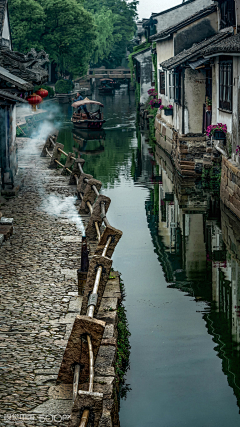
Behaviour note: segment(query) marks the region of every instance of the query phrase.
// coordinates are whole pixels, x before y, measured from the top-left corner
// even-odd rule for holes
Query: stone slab
[[[71,419],[67,427],[79,427],[80,421],[84,410],[87,409],[90,411],[88,425],[91,425],[91,427],[98,427],[100,419],[102,415],[103,409],[103,398],[102,394],[98,393],[82,393],[77,396],[74,402],[72,409],[71,415]]]
[[[65,352],[63,358],[57,380],[66,383],[73,383],[73,370],[74,364],[79,363],[81,364],[80,384],[86,381],[89,375],[89,355],[86,335],[90,335],[93,349],[94,361],[95,361],[99,350],[105,327],[105,322],[85,316],[77,315],[75,319]]]
[[[121,238],[123,233],[122,232],[122,231],[115,228],[111,226],[106,226],[106,227],[102,235],[95,252],[96,255],[101,255],[103,251],[109,237],[111,237],[111,242],[109,246],[108,247],[106,255],[109,258],[111,258],[116,246]]]
[[[98,288],[98,298],[97,303],[95,307],[95,315],[97,314],[100,306],[107,282],[109,278],[109,274],[111,270],[112,260],[106,257],[98,255],[94,255],[90,260],[89,267],[86,284],[83,293],[83,299],[81,311],[81,315],[86,315],[87,311],[89,297],[93,290],[94,285],[97,271],[100,266],[102,267],[102,271]]]
[[[88,224],[86,228],[86,236],[91,239],[95,239],[97,236],[96,228],[95,226],[95,222],[97,222],[100,229],[100,227],[103,221],[101,214],[101,203],[105,203],[105,211],[106,215],[111,202],[111,199],[108,197],[100,194],[93,206],[93,211],[89,220]]]
[[[89,207],[88,209],[87,202],[89,202],[93,206],[94,203],[97,197],[97,196],[93,188],[93,184],[97,189],[99,193],[100,190],[102,185],[101,181],[91,178],[88,182],[84,192],[83,198],[79,209],[79,213],[88,213],[89,211]]]
[[[13,226],[11,225],[1,225],[0,223],[0,235],[3,235],[4,236],[4,240],[6,240],[10,238],[12,236],[13,232]]]
[[[13,218],[9,218],[1,217],[0,221],[0,225],[13,225],[14,218],[13,220]]]

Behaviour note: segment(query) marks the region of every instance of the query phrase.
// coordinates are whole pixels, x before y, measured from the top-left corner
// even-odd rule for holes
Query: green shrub
[[[43,88],[41,89],[46,89],[48,92],[48,96],[44,99],[53,98],[55,93],[53,88],[49,86],[45,85],[40,85],[42,86],[35,86],[34,88],[34,92],[35,92],[40,89]]]
[[[58,80],[55,85],[55,89],[56,93],[62,94],[71,92],[74,86],[71,80],[66,80],[60,79],[62,80]]]

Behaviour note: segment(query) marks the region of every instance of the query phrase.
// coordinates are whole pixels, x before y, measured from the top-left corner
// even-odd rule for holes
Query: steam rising
[[[50,195],[42,202],[41,209],[47,213],[47,214],[59,217],[64,217],[68,219],[71,223],[75,224],[79,231],[85,236],[85,231],[83,223],[78,213],[77,209],[75,205],[76,197],[72,196],[66,197],[64,199],[60,196],[56,195]]]
[[[43,113],[48,113],[48,119],[42,120],[44,121],[35,122],[36,127],[33,131],[30,138],[26,138],[24,146],[21,150],[21,157],[26,164],[30,161],[35,161],[40,154],[40,150],[47,137],[54,129],[58,129],[62,123],[56,122],[55,117],[61,115],[61,112],[59,106],[53,103],[49,104],[44,103],[43,109]],[[71,223],[76,225],[77,229],[85,236],[85,231],[83,223],[79,215],[75,205],[76,197],[71,196],[63,198],[59,195],[51,194],[53,195],[47,195],[41,183],[41,179],[38,179],[38,171],[36,168],[33,178],[35,178],[35,184],[42,201],[40,208],[41,209],[48,214],[57,217],[63,217],[68,219]],[[21,115],[26,116],[30,115],[30,108],[25,106],[21,108]]]

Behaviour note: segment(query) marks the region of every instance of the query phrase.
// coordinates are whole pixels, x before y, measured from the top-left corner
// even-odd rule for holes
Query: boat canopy
[[[101,103],[97,101],[93,100],[91,100],[86,97],[84,100],[74,102],[72,105],[72,107],[76,108],[80,106],[82,106],[86,104],[93,104],[98,105],[102,107],[103,107],[105,106]]]

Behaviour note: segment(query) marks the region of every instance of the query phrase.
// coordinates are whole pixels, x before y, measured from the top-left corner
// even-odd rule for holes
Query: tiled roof
[[[159,39],[165,38],[170,35],[176,32],[180,29],[198,20],[199,19],[204,17],[212,13],[217,10],[217,6],[216,5],[212,5],[208,7],[201,10],[176,24],[168,28],[163,31],[156,34],[150,37],[150,40],[155,41]]]
[[[23,89],[27,91],[28,89],[31,90],[32,86],[32,84],[14,75],[4,68],[0,66],[0,78],[2,78],[4,80],[13,84],[19,88]]]
[[[206,56],[210,56],[214,54],[229,53],[229,54],[234,53],[239,53],[240,51],[240,33],[231,36],[226,39],[223,39],[217,43],[212,46],[210,46],[204,50],[204,55]]]
[[[27,101],[26,100],[15,95],[6,90],[0,89],[0,98],[7,99],[14,101],[23,102],[23,103],[27,103]]]
[[[207,47],[211,45],[213,49],[215,45],[215,44],[219,44],[218,42],[226,39],[232,37],[230,37],[232,33],[231,31],[223,31],[225,32],[220,32],[217,34],[200,42],[195,44],[190,48],[186,50],[184,50],[177,55],[172,57],[165,61],[160,64],[163,68],[168,69],[172,69],[192,59],[197,56],[203,56],[203,54],[206,48]]]
[[[21,53],[12,51],[7,48],[3,46],[0,46],[0,66],[7,70],[11,74],[27,82],[31,85],[40,84],[48,80],[48,71],[43,68],[45,63],[49,62],[48,55],[43,51],[38,53],[33,49],[27,54],[25,55]]]

